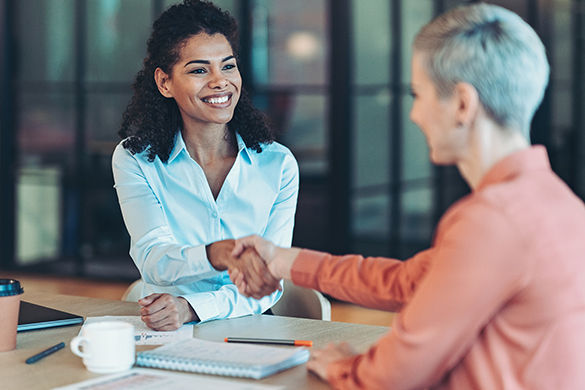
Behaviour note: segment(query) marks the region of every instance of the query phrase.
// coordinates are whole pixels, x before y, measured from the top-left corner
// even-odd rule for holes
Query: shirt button
[[[219,217],[218,216],[218,213],[215,211],[212,212],[212,217],[215,218]]]

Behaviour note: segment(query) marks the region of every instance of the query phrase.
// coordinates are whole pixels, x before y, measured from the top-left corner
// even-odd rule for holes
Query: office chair
[[[324,320],[331,321],[331,304],[322,294],[314,290],[294,285],[291,281],[285,280],[283,293],[280,299],[271,309],[274,315],[304,318]],[[121,300],[125,301],[136,302],[141,298],[142,290],[142,282],[140,278],[130,285],[122,296]]]
[[[131,283],[124,293],[121,298],[122,301],[135,302],[137,302],[142,296],[141,297],[142,291],[142,282],[140,278],[132,283]]]
[[[315,290],[294,285],[290,280],[284,280],[284,290],[280,299],[271,309],[274,315],[315,319],[331,321],[331,304],[321,293]]]

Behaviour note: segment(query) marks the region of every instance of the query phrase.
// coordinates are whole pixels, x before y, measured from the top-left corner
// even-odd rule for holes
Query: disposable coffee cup
[[[23,289],[18,280],[10,279],[0,279],[0,352],[10,351],[16,349],[16,339],[21,296],[23,292]]]

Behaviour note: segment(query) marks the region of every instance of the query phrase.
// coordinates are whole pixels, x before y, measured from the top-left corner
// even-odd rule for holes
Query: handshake
[[[241,294],[251,298],[259,299],[281,289],[280,280],[284,278],[290,279],[290,271],[293,263],[300,249],[279,247],[257,235],[253,235],[236,240],[227,240],[218,242],[208,248],[208,257],[215,268],[219,270],[227,269],[231,279]],[[218,263],[217,259],[221,259]]]

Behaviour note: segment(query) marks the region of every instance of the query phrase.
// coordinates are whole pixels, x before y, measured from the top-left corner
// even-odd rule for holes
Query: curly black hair
[[[147,55],[143,63],[143,69],[138,72],[133,86],[134,94],[123,115],[121,128],[118,133],[124,141],[123,146],[133,154],[142,152],[148,148],[148,158],[152,163],[157,155],[163,162],[167,161],[174,144],[175,136],[182,122],[181,116],[175,100],[161,95],[157,87],[154,77],[155,70],[159,67],[168,75],[180,57],[180,51],[187,39],[202,32],[209,35],[220,34],[225,36],[238,60],[238,37],[237,24],[234,18],[211,3],[203,0],[185,0],[181,3],[170,7],[154,23],[151,35],[147,42]],[[275,135],[265,115],[253,106],[246,92],[242,89],[240,99],[235,109],[233,117],[227,126],[230,132],[238,131],[247,146],[259,153],[263,150],[261,144],[274,142]]]

